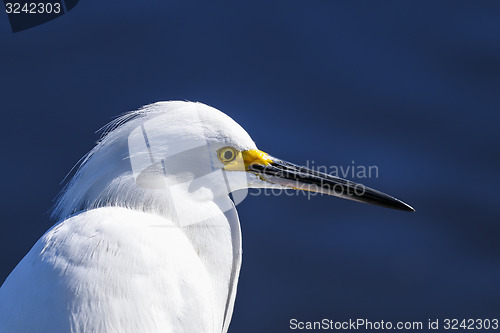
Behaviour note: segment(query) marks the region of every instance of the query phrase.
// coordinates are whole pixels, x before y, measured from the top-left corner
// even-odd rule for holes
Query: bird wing
[[[156,215],[115,207],[104,207],[81,213],[57,224],[40,239],[10,275],[0,289],[0,332],[73,332],[123,332],[221,332],[217,326],[212,279],[195,248],[184,232],[164,218]],[[234,302],[234,292],[230,292],[227,303],[226,322],[230,319]],[[237,273],[233,280],[232,291],[236,288]]]
[[[235,205],[228,196],[218,198],[203,208],[203,212],[205,217],[199,221],[183,228],[184,233],[191,243],[210,278],[211,292],[213,296],[214,330],[218,333],[227,331],[232,316],[237,285],[241,263],[241,233],[239,221]]]
[[[229,327],[233,312],[239,275],[242,259],[242,254],[241,229],[238,215],[233,203],[233,208],[225,212],[225,215],[229,223],[231,231],[232,239],[233,261],[230,280],[229,281],[227,300],[225,310],[223,326],[223,333],[227,332]]]

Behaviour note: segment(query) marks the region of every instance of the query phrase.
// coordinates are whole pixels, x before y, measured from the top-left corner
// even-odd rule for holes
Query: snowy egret
[[[313,191],[412,212],[412,207],[395,198],[358,184],[286,162],[260,151],[245,130],[224,113],[200,103],[184,102],[159,102],[122,116],[110,124],[94,149],[84,158],[74,176],[58,199],[52,215],[59,220],[34,246],[9,276],[0,289],[0,332],[121,332],[227,332],[233,309],[241,261],[241,238],[239,221],[235,206],[244,196],[236,196],[247,188],[290,188]]]

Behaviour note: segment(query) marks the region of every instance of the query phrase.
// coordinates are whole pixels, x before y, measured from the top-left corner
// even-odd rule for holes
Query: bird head
[[[411,207],[398,199],[360,184],[288,162],[273,156],[259,149],[246,131],[230,117],[218,110],[201,103],[172,101],[155,103],[120,117],[105,128],[105,133],[97,145],[86,157],[57,202],[53,215],[62,219],[78,211],[106,205],[118,205],[156,211],[188,211],[195,205],[199,205],[210,204],[231,194],[235,205],[245,199],[247,188],[271,188],[305,190],[406,211],[414,211]]]
[[[182,191],[192,192],[201,188],[210,189],[212,196],[225,195],[232,192],[249,188],[273,188],[302,190],[321,193],[357,201],[408,211],[413,210],[410,206],[393,197],[360,184],[285,161],[258,149],[248,133],[230,117],[216,109],[200,103],[174,102],[175,107],[171,111],[143,123],[129,135],[129,147],[131,163],[138,184],[152,189],[172,188],[183,184]],[[170,108],[170,103],[154,105],[159,108],[166,106]],[[232,198],[241,201],[244,196],[240,196]]]

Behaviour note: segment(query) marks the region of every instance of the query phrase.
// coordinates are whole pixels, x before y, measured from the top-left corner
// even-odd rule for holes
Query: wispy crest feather
[[[62,220],[76,213],[83,211],[105,206],[116,206],[149,211],[156,211],[161,214],[166,208],[165,201],[161,201],[161,195],[139,188],[135,184],[129,161],[127,141],[128,135],[145,121],[151,119],[168,111],[167,104],[171,107],[186,102],[159,102],[147,105],[137,110],[128,112],[118,117],[101,128],[102,134],[95,147],[80,159],[77,170],[72,178],[64,187],[57,198],[50,217],[55,220]]]

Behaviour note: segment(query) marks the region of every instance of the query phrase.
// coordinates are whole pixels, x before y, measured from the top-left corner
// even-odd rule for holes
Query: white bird
[[[291,164],[260,151],[245,130],[224,113],[200,103],[174,101],[156,103],[125,115],[110,124],[95,148],[86,155],[75,175],[62,192],[52,214],[59,222],[43,235],[8,277],[0,289],[0,333],[73,332],[148,333],[163,332],[213,333],[227,332],[232,315],[241,261],[241,238],[239,221],[235,206],[244,196],[234,191],[254,187],[293,188],[319,192],[408,211],[414,209],[397,199],[355,183]]]

